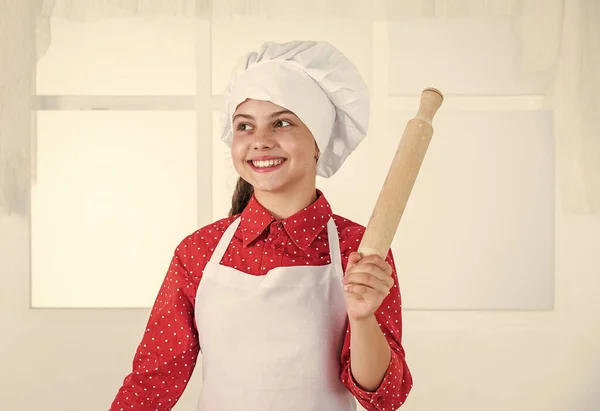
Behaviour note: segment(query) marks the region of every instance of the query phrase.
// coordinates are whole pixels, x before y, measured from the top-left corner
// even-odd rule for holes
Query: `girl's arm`
[[[407,364],[405,360],[405,353],[402,344],[402,322],[401,299],[397,273],[391,250],[386,260],[393,268],[392,276],[394,283],[389,295],[384,299],[379,309],[373,317],[358,323],[349,323],[341,358],[342,363],[341,376],[342,381],[366,411],[396,410],[402,406],[411,391],[413,381]],[[343,254],[348,255],[358,245],[360,241],[349,241],[350,246],[346,247]],[[352,373],[352,369],[360,373],[360,378],[366,385],[362,386]]]
[[[170,411],[182,394],[194,369],[199,351],[198,339],[194,319],[194,295],[197,287],[192,284],[192,280],[184,266],[186,261],[184,248],[186,244],[184,240],[176,250],[167,273],[153,307],[144,333],[133,359],[132,370],[125,378],[111,406],[110,411],[128,410],[145,411]]]

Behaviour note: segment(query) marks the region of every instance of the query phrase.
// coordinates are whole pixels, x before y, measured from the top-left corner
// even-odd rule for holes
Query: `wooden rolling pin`
[[[443,101],[443,95],[439,90],[432,88],[427,88],[422,91],[419,109],[415,117],[408,122],[392,162],[361,242],[358,251],[363,256],[376,254],[385,259],[390,248],[427,150],[433,134],[432,120]]]

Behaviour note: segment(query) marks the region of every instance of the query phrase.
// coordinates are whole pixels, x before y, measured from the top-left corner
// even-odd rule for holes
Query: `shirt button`
[[[382,403],[384,401],[384,397],[380,395],[380,396],[377,397],[377,401],[380,403]]]

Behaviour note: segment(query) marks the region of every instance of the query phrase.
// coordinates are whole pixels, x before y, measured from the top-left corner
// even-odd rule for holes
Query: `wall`
[[[405,312],[405,346],[416,384],[405,410],[504,410],[585,411],[598,409],[600,398],[597,388],[600,378],[600,358],[596,352],[600,342],[598,327],[600,320],[600,216],[567,216],[557,207],[555,218],[554,282],[555,294],[554,311],[435,311],[421,310]],[[60,411],[105,410],[129,368],[131,357],[141,335],[148,309],[98,310],[37,310],[29,308],[30,282],[30,228],[28,218],[14,214],[0,219],[0,272],[3,284],[0,290],[1,328],[0,350],[4,355],[4,372],[0,377],[0,397],[3,409]],[[25,81],[12,95],[0,88],[1,132],[27,139],[29,114],[14,104],[14,96],[29,92]],[[176,409],[193,409],[197,387],[191,387]],[[22,16],[0,14],[3,23]],[[331,190],[329,196],[343,198],[344,193]],[[215,198],[226,198],[226,192],[214,191]],[[360,204],[361,210],[348,210],[359,214],[368,205]],[[412,290],[408,286],[403,292],[409,296]],[[22,40],[11,36],[15,44]],[[11,48],[15,56],[19,48]]]

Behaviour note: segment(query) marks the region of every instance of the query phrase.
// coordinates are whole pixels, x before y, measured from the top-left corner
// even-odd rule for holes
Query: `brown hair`
[[[239,177],[232,198],[232,208],[230,209],[229,216],[239,214],[245,209],[249,202],[252,197],[254,190],[252,185],[246,181],[241,177]]]

